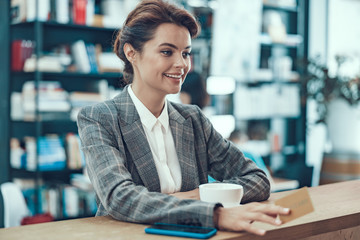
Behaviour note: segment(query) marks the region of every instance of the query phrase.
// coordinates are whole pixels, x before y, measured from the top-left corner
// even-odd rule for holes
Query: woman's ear
[[[133,63],[135,59],[135,56],[136,52],[132,45],[128,43],[125,43],[123,48],[124,52],[124,53],[126,57],[129,62]]]

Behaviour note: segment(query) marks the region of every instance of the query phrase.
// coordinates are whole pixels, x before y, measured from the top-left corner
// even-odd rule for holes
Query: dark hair
[[[229,138],[227,138],[231,141],[241,140],[239,139],[241,139],[241,135],[244,133],[239,129],[234,129],[230,134]]]
[[[159,25],[165,23],[172,23],[186,27],[189,31],[191,37],[194,38],[200,33],[200,26],[194,16],[184,9],[172,4],[159,0],[144,0],[138,4],[135,9],[130,12],[122,28],[119,32],[114,43],[114,51],[117,55],[124,63],[124,78],[125,84],[131,83],[133,78],[133,67],[126,57],[123,48],[125,43],[129,43],[136,51],[141,52],[145,43],[153,38],[156,30]]]
[[[191,100],[190,104],[194,104],[198,106],[202,109],[207,105],[209,98],[209,96],[206,90],[205,82],[204,81],[202,77],[199,73],[192,71],[193,72],[189,72],[181,88],[181,92],[184,92],[189,94],[191,98]]]

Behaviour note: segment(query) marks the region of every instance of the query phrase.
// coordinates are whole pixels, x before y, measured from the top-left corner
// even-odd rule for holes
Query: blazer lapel
[[[126,86],[122,92],[114,99],[118,108],[118,117],[120,126],[125,143],[133,160],[138,172],[141,179],[145,187],[147,187],[149,191],[153,191],[160,192],[161,190],[160,186],[160,182],[156,168],[151,150],[147,140],[146,135],[144,130],[139,116],[129,94],[127,90],[128,86]]]
[[[194,141],[194,135],[193,130],[192,123],[190,118],[186,119],[171,105],[171,102],[168,102],[169,117],[170,125],[175,144],[175,146],[181,170],[182,182],[181,191],[186,191],[191,190],[199,186],[199,178],[195,176],[199,175],[198,174],[196,161]]]

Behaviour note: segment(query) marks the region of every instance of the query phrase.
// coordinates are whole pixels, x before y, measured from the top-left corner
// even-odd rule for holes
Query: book
[[[62,140],[58,135],[54,134],[53,134],[51,135],[50,135],[39,137],[38,142],[39,153],[38,160],[38,169],[41,171],[53,170],[57,170],[64,169],[66,166],[66,156],[65,151]]]
[[[77,190],[77,188],[72,186],[71,186],[68,185],[63,188],[63,213],[64,217],[77,217],[79,214],[80,209],[79,208],[79,196]]]
[[[35,113],[36,108],[41,112],[66,112],[70,111],[71,107],[70,103],[67,98],[68,98],[68,93],[62,87],[60,82],[56,81],[40,81],[38,88],[39,88],[38,95],[38,104],[35,103],[36,97],[35,81],[28,81],[24,83],[22,91],[23,100],[22,105],[23,103],[23,110],[25,115],[28,114]]]
[[[35,43],[30,40],[26,40],[20,39],[19,40],[15,40],[12,42],[11,49],[11,57],[12,55],[11,62],[11,70],[14,71],[23,71],[24,67],[25,61],[30,58],[33,53],[34,47],[35,47]]]
[[[11,0],[10,13],[11,21],[13,24],[22,22],[26,21],[26,1],[24,0]]]
[[[90,25],[89,26],[93,25],[95,12],[95,0],[87,0],[86,13],[86,25]]]
[[[89,59],[85,42],[82,40],[78,40],[71,45],[71,49],[77,71],[84,73],[90,73],[91,71],[91,64]]]
[[[26,21],[28,21],[28,22],[36,20],[41,21],[48,21],[50,16],[50,0],[26,0]]]
[[[89,61],[90,65],[90,72],[93,73],[98,73],[98,68],[96,52],[95,45],[93,44],[88,43],[86,44],[85,44]]]
[[[86,14],[87,4],[87,0],[73,0],[73,10],[72,8],[73,14],[73,22],[74,24],[85,25],[86,23]]]
[[[62,23],[65,24],[69,23],[70,19],[70,13],[69,0],[55,0],[56,12],[55,10],[56,16],[56,20],[58,23]]]
[[[69,169],[81,169],[85,167],[85,158],[83,152],[81,151],[80,144],[80,139],[78,135],[73,133],[68,133],[66,136],[66,146],[67,160],[67,164]]]

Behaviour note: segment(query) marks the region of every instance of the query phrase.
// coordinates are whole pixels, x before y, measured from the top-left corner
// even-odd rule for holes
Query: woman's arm
[[[199,201],[192,199],[180,199],[176,197],[156,192],[150,192],[147,188],[140,184],[135,184],[126,162],[127,154],[118,125],[119,121],[117,117],[117,113],[111,112],[111,106],[100,105],[83,108],[78,116],[79,133],[82,143],[82,149],[86,158],[88,173],[99,201],[99,214],[104,215],[108,214],[119,220],[131,222],[145,223],[162,222],[178,224],[189,224],[207,226],[213,226],[213,211],[215,204]]]
[[[178,192],[170,194],[168,195],[174,196],[180,199],[189,199],[200,200],[199,192],[199,188],[197,188],[195,189],[190,191],[184,192]]]
[[[208,167],[210,175],[218,181],[234,183],[242,185],[244,189],[244,196],[241,203],[245,203],[255,201],[265,201],[270,195],[270,183],[265,174],[262,170],[258,168],[252,160],[245,158],[243,153],[233,144],[225,139],[216,131],[207,117],[201,113],[199,108],[199,112],[207,148],[208,160]]]

